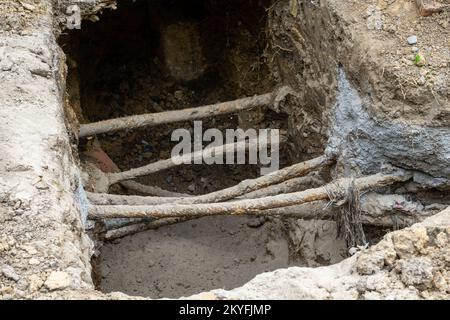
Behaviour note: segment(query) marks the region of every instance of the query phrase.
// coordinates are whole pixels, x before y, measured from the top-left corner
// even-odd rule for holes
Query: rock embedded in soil
[[[409,45],[413,45],[417,43],[417,36],[413,35],[409,37],[408,36],[407,41]]]
[[[2,274],[7,278],[16,282],[17,282],[20,280],[20,276],[15,272],[14,268],[8,265],[6,265],[1,268],[1,270]]]
[[[69,275],[65,272],[59,271],[53,271],[49,276],[45,282],[45,286],[50,290],[60,290],[65,289],[69,287],[71,283],[71,279]]]

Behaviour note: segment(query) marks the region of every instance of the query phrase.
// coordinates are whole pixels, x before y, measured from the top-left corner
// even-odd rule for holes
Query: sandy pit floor
[[[146,232],[118,240],[111,244],[107,244],[102,248],[101,261],[102,284],[101,288],[104,292],[121,291],[129,294],[147,296],[155,298],[164,297],[175,298],[193,294],[214,288],[222,288],[231,289],[241,285],[250,280],[259,273],[285,267],[290,265],[288,242],[282,227],[275,223],[266,223],[262,220],[232,217],[207,217],[201,219]]]
[[[284,221],[255,218],[218,216],[220,217],[208,217],[134,235],[104,245],[101,251],[99,267],[102,278],[100,288],[103,292],[121,291],[128,294],[146,296],[154,298],[177,298],[217,288],[231,289],[243,285],[258,274],[290,266],[321,265],[338,262],[345,257],[345,243],[340,239],[335,239],[336,231],[334,223],[321,221],[314,223],[292,219]]]

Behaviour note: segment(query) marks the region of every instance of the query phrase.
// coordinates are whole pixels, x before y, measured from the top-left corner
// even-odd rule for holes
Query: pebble
[[[38,252],[34,247],[25,245],[21,247],[23,248],[22,249],[26,251],[28,254],[33,255],[37,254]]]
[[[40,190],[45,190],[49,189],[49,186],[45,183],[41,181],[36,184],[35,185],[36,188]]]
[[[173,180],[173,178],[170,174],[169,176],[166,176],[165,179],[166,183],[170,184]]]
[[[45,282],[45,286],[50,290],[59,290],[64,289],[70,286],[71,282],[70,276],[65,272],[59,271],[53,271],[49,276]]]
[[[184,95],[183,91],[179,90],[177,91],[175,91],[174,95],[175,99],[179,100],[183,100],[184,99]]]
[[[247,224],[247,226],[251,228],[257,228],[262,226],[266,221],[265,217],[260,217],[250,220]]]
[[[33,12],[36,9],[34,5],[24,2],[20,1],[20,3],[25,9]]]
[[[0,252],[7,251],[11,248],[10,247],[8,243],[0,241]]]
[[[420,85],[424,85],[426,83],[426,79],[422,74],[419,78],[418,84],[419,83]]]
[[[7,278],[16,282],[17,282],[20,280],[20,276],[15,272],[14,268],[8,265],[6,265],[2,267],[1,271],[3,275]]]
[[[411,48],[411,50],[414,54],[415,53],[419,51],[419,48],[414,46],[414,47]]]
[[[407,40],[408,44],[413,45],[417,43],[417,36],[413,35],[407,38]]]
[[[13,207],[13,210],[18,210],[20,207],[22,203],[20,200],[16,202]]]
[[[187,191],[194,192],[195,192],[195,184],[190,184],[192,185],[189,185],[187,189],[189,190]]]
[[[111,272],[111,270],[109,266],[106,265],[102,266],[102,268],[101,273],[103,278],[106,278]]]
[[[44,282],[43,281],[38,275],[34,274],[29,277],[29,289],[31,292],[38,291],[42,286]]]

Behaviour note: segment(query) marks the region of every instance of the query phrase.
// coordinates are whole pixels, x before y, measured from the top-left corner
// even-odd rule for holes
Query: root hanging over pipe
[[[127,129],[134,129],[144,127],[190,120],[193,120],[233,113],[261,106],[267,106],[273,104],[277,104],[289,94],[293,92],[289,87],[283,87],[272,92],[264,94],[216,104],[193,108],[156,113],[137,115],[108,120],[87,124],[81,125],[79,135],[80,138],[94,135],[104,133]]]
[[[296,205],[321,200],[332,200],[345,198],[346,192],[353,179],[349,178],[341,178],[323,187],[293,193],[274,196],[258,199],[239,200],[234,202],[220,203],[194,204],[165,204],[153,206],[91,206],[89,209],[89,217],[93,219],[116,218],[162,218],[185,217],[196,217],[216,215],[244,215],[250,212],[257,214],[263,214],[263,210]],[[355,187],[359,190],[367,190],[399,182],[405,181],[411,178],[412,175],[403,171],[399,171],[391,174],[384,174],[380,173],[370,176],[355,179]]]

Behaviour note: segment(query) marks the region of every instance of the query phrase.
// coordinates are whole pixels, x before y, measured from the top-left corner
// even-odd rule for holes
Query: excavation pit
[[[69,70],[67,80],[69,106],[81,125],[120,117],[185,109],[271,92],[283,85],[274,80],[268,61],[273,58],[267,38],[267,11],[271,1],[123,1],[117,11],[105,12],[98,23],[83,22],[83,28],[62,36],[61,43],[67,55]],[[259,273],[292,266],[320,266],[336,263],[348,256],[345,240],[338,236],[335,221],[304,221],[296,218],[215,216],[165,226],[125,236],[108,237],[105,225],[97,223],[92,233],[97,242],[99,255],[93,258],[94,281],[99,289],[105,292],[119,291],[133,295],[176,298],[218,288],[230,289],[243,285]],[[80,138],[78,149],[82,164],[96,159],[99,169],[105,172],[124,171],[169,158],[176,143],[170,140],[174,129],[186,129],[193,133],[193,121],[175,123],[121,130]],[[232,165],[185,165],[136,178],[139,184],[163,189],[170,195],[200,195],[231,187],[244,180],[259,177],[260,165],[236,164]],[[280,167],[289,166],[297,160],[299,139],[292,127],[295,122],[288,113],[262,106],[249,110],[202,119],[203,129],[216,128],[223,133],[227,129],[269,128],[281,130],[284,139],[280,147]],[[313,183],[302,186],[304,190],[330,181],[330,174],[326,168],[311,176]],[[113,183],[108,189],[109,193],[121,195],[146,195],[142,192]]]
[[[447,299],[449,294],[448,252],[449,234],[449,165],[450,145],[448,89],[448,10],[422,18],[414,1],[397,1],[381,4],[376,1],[276,1],[262,5],[269,10],[248,10],[250,6],[239,0],[223,24],[217,12],[227,14],[222,1],[211,1],[216,9],[199,2],[194,10],[173,11],[139,1],[18,1],[6,0],[0,3],[0,76],[2,80],[0,141],[3,156],[0,160],[0,299],[134,299],[121,291],[145,297],[178,297],[220,287],[237,289],[208,291],[196,297],[214,299]],[[243,113],[233,112],[203,119],[205,127],[269,127],[267,120],[286,131],[281,166],[290,168],[333,155],[333,163],[313,168],[314,179],[298,188],[308,190],[292,193],[278,189],[276,196],[235,201],[242,193],[229,194],[217,201],[196,202],[212,192],[259,175],[259,166],[181,166],[137,177],[130,175],[130,168],[161,163],[171,148],[169,137],[174,127],[191,129],[193,119],[100,131],[99,119],[120,120],[123,115],[163,114],[205,104],[264,94],[271,95],[283,86],[290,86],[297,96],[284,99],[279,109],[270,101]],[[147,215],[146,226],[155,226],[170,209],[178,217],[188,211],[204,214],[205,207],[217,214],[242,213],[246,216],[217,216],[164,226],[113,240],[111,224],[131,223]],[[362,218],[368,243],[343,249],[343,254],[360,251],[357,256],[327,267],[314,268],[341,260],[340,249],[318,250],[343,240],[335,236],[335,219],[347,230],[359,229]],[[152,188],[152,192],[188,192],[192,197],[182,197],[185,206],[166,196],[136,198],[129,181]],[[68,20],[79,6],[83,16],[82,31],[68,31]],[[253,50],[255,42],[236,41],[250,38],[264,28],[258,51]],[[296,219],[275,219],[293,207],[297,214]],[[119,205],[123,202],[152,201],[167,204]],[[413,28],[418,41],[414,49],[407,43]],[[416,65],[411,49],[426,60]],[[202,28],[202,21],[213,21],[211,28]],[[263,17],[261,26],[248,16]],[[192,264],[203,275],[192,276]],[[380,243],[373,245],[387,231],[392,231]],[[322,228],[318,217],[331,222]],[[284,183],[296,179],[283,174]],[[283,183],[279,180],[258,192]],[[63,33],[60,44],[66,56],[55,40]],[[267,218],[248,217],[251,212]],[[220,43],[212,56],[215,39]],[[95,25],[85,21],[100,18]]]

